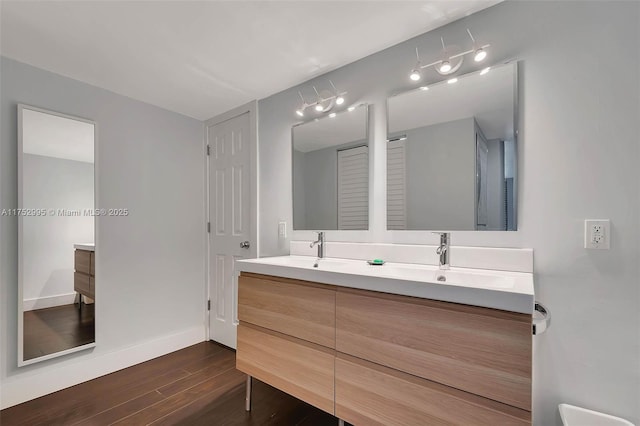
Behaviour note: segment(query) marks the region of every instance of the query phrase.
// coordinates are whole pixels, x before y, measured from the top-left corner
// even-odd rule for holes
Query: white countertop
[[[79,244],[74,244],[74,248],[79,250],[94,251],[95,251],[95,244],[93,243],[77,243]]]
[[[329,284],[333,285],[458,303],[529,314],[533,314],[535,298],[532,273],[512,272],[465,268],[453,268],[442,271],[437,266],[401,263],[386,263],[381,266],[370,266],[366,261],[334,258],[320,259],[318,268],[313,268],[316,258],[307,256],[281,256],[256,259],[240,260],[236,262],[236,272],[248,272]],[[446,277],[446,282],[439,282],[438,277]]]

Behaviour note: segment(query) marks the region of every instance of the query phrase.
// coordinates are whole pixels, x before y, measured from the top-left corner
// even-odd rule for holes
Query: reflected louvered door
[[[250,236],[250,179],[249,114],[245,113],[229,120],[207,127],[207,138],[210,149],[209,162],[209,212],[210,222],[209,245],[209,280],[211,305],[209,318],[210,326],[210,338],[232,348],[236,348],[236,327],[238,322],[237,307],[237,278],[234,274],[235,262],[240,259],[253,257],[254,248],[241,248],[241,242],[248,241]]]
[[[405,140],[390,141],[387,146],[387,229],[392,230],[406,230],[406,155]]]
[[[368,229],[369,169],[368,146],[362,146],[338,151],[338,229],[343,230],[364,230]]]

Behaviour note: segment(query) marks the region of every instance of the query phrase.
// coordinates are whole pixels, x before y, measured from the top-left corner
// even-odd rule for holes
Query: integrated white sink
[[[464,268],[452,268],[448,270],[440,270],[437,266],[401,263],[389,263],[373,266],[362,260],[327,258],[319,259],[317,268],[313,266],[318,259],[308,256],[281,256],[257,259],[243,260],[236,262],[237,272],[249,272],[317,282],[341,286],[473,305],[524,313],[533,313],[534,301],[533,274],[529,273],[499,271]]]

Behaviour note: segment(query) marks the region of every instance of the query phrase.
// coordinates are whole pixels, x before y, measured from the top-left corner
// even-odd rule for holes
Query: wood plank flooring
[[[338,422],[336,418],[267,385],[254,379],[252,412],[244,411],[245,375],[235,369],[235,352],[229,349],[211,342],[204,342],[193,346],[22,404],[0,411],[0,425],[151,425],[246,425],[259,426],[266,425],[335,426]]]
[[[83,304],[81,311],[76,304],[71,304],[24,312],[24,335],[23,339],[24,359],[27,360],[62,351],[94,342],[95,338],[94,304]]]

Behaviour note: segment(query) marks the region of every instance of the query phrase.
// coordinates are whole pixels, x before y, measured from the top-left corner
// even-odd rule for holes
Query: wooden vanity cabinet
[[[281,278],[269,277],[243,273],[239,280],[238,297],[238,317],[241,322],[252,324],[320,345],[331,348],[335,348],[335,326],[336,306],[335,299],[336,295],[335,288],[330,286]]]
[[[254,377],[329,413],[334,414],[334,383],[335,351],[312,343],[248,324],[240,323],[237,329],[238,334],[237,345],[236,368]]]
[[[532,361],[531,316],[485,308],[416,298],[341,288],[337,292],[337,342],[336,347],[337,351],[436,382],[479,395],[526,410],[531,410],[531,365]]]
[[[242,272],[239,279],[237,368],[242,371],[355,425],[409,425],[440,424],[480,425],[523,425],[531,423],[531,315],[383,293],[360,290]]]
[[[286,279],[242,273],[239,279],[238,298],[238,317],[236,367],[240,370],[327,412],[334,414],[335,317],[335,289],[329,286]]]
[[[362,359],[349,356],[338,352],[335,371],[336,390],[335,399],[335,415],[355,425],[378,425],[382,426],[395,425],[466,425],[505,426],[530,424],[530,412],[526,411],[473,394],[376,364]]]
[[[74,256],[74,263],[75,267],[74,278],[74,291],[95,301],[95,253],[92,251],[79,249],[75,249]]]

